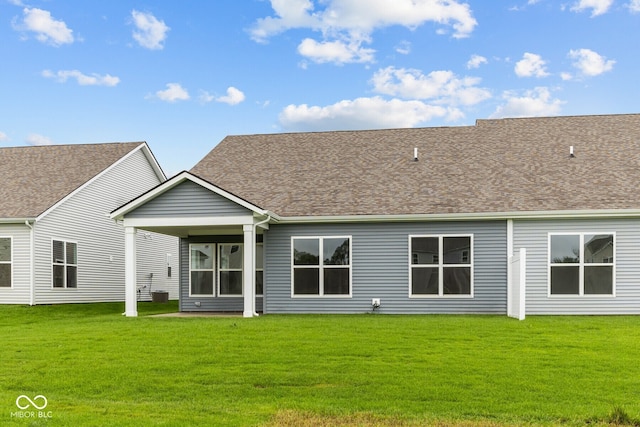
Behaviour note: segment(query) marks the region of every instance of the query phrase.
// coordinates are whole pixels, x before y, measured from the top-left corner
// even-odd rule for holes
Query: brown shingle
[[[479,120],[475,126],[228,136],[193,168],[191,172],[257,205],[283,216],[388,215],[417,214],[478,213],[618,209],[640,209],[640,193],[634,190],[640,178],[640,114],[618,115]],[[419,150],[419,162],[412,162],[414,146]],[[574,146],[575,158],[569,156],[569,146]]]
[[[0,148],[0,218],[34,218],[137,147],[143,143],[123,143],[33,146]]]

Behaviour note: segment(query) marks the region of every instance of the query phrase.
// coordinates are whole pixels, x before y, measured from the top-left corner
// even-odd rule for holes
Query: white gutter
[[[35,295],[34,272],[34,258],[35,254],[34,241],[34,230],[35,220],[32,225],[29,220],[25,220],[25,224],[29,229],[30,250],[29,261],[29,282],[30,286],[29,295],[29,305],[31,306],[35,305]]]
[[[254,224],[253,227],[254,227],[253,232],[254,239],[255,239],[257,227],[264,224],[269,222],[271,219],[271,215],[267,213],[267,218],[264,220]],[[256,262],[256,258],[255,241],[253,242],[254,248],[252,252],[252,261],[253,267],[252,269],[254,273],[254,279],[255,281]],[[256,299],[255,290],[255,282],[254,284],[254,302],[253,306],[254,306],[253,314],[256,318],[260,315],[255,311],[255,297]],[[263,297],[263,306],[264,304],[264,295]]]

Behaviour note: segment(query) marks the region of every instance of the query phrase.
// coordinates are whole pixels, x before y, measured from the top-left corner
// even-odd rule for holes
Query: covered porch
[[[263,235],[272,219],[271,214],[243,200],[188,172],[182,172],[149,192],[133,200],[112,212],[110,216],[125,228],[125,316],[137,317],[136,276],[136,235],[138,231],[150,231],[180,238],[179,263],[180,293],[180,311],[241,311],[244,317],[257,316],[256,297],[261,290],[263,246]]]

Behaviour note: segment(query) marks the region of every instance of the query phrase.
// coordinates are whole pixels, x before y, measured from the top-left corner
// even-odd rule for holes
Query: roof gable
[[[443,215],[466,214],[640,209],[640,193],[632,190],[640,179],[640,114],[481,120],[475,126],[228,136],[191,170],[195,174],[283,217],[318,217],[374,215]],[[574,146],[575,156],[569,157],[569,146]],[[418,161],[413,160],[414,148],[418,148]]]
[[[0,148],[0,200],[0,219],[23,219],[39,217],[103,172],[137,149],[145,147],[157,173],[163,174],[144,142],[129,143],[86,144],[19,147]]]

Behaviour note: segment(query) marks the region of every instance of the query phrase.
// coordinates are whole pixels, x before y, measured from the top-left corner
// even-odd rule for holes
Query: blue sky
[[[596,114],[638,113],[640,56],[640,0],[238,0],[230,1],[108,0],[0,0],[0,146],[85,143],[146,140],[168,176],[190,168],[227,135],[322,130],[469,125],[482,118]]]

